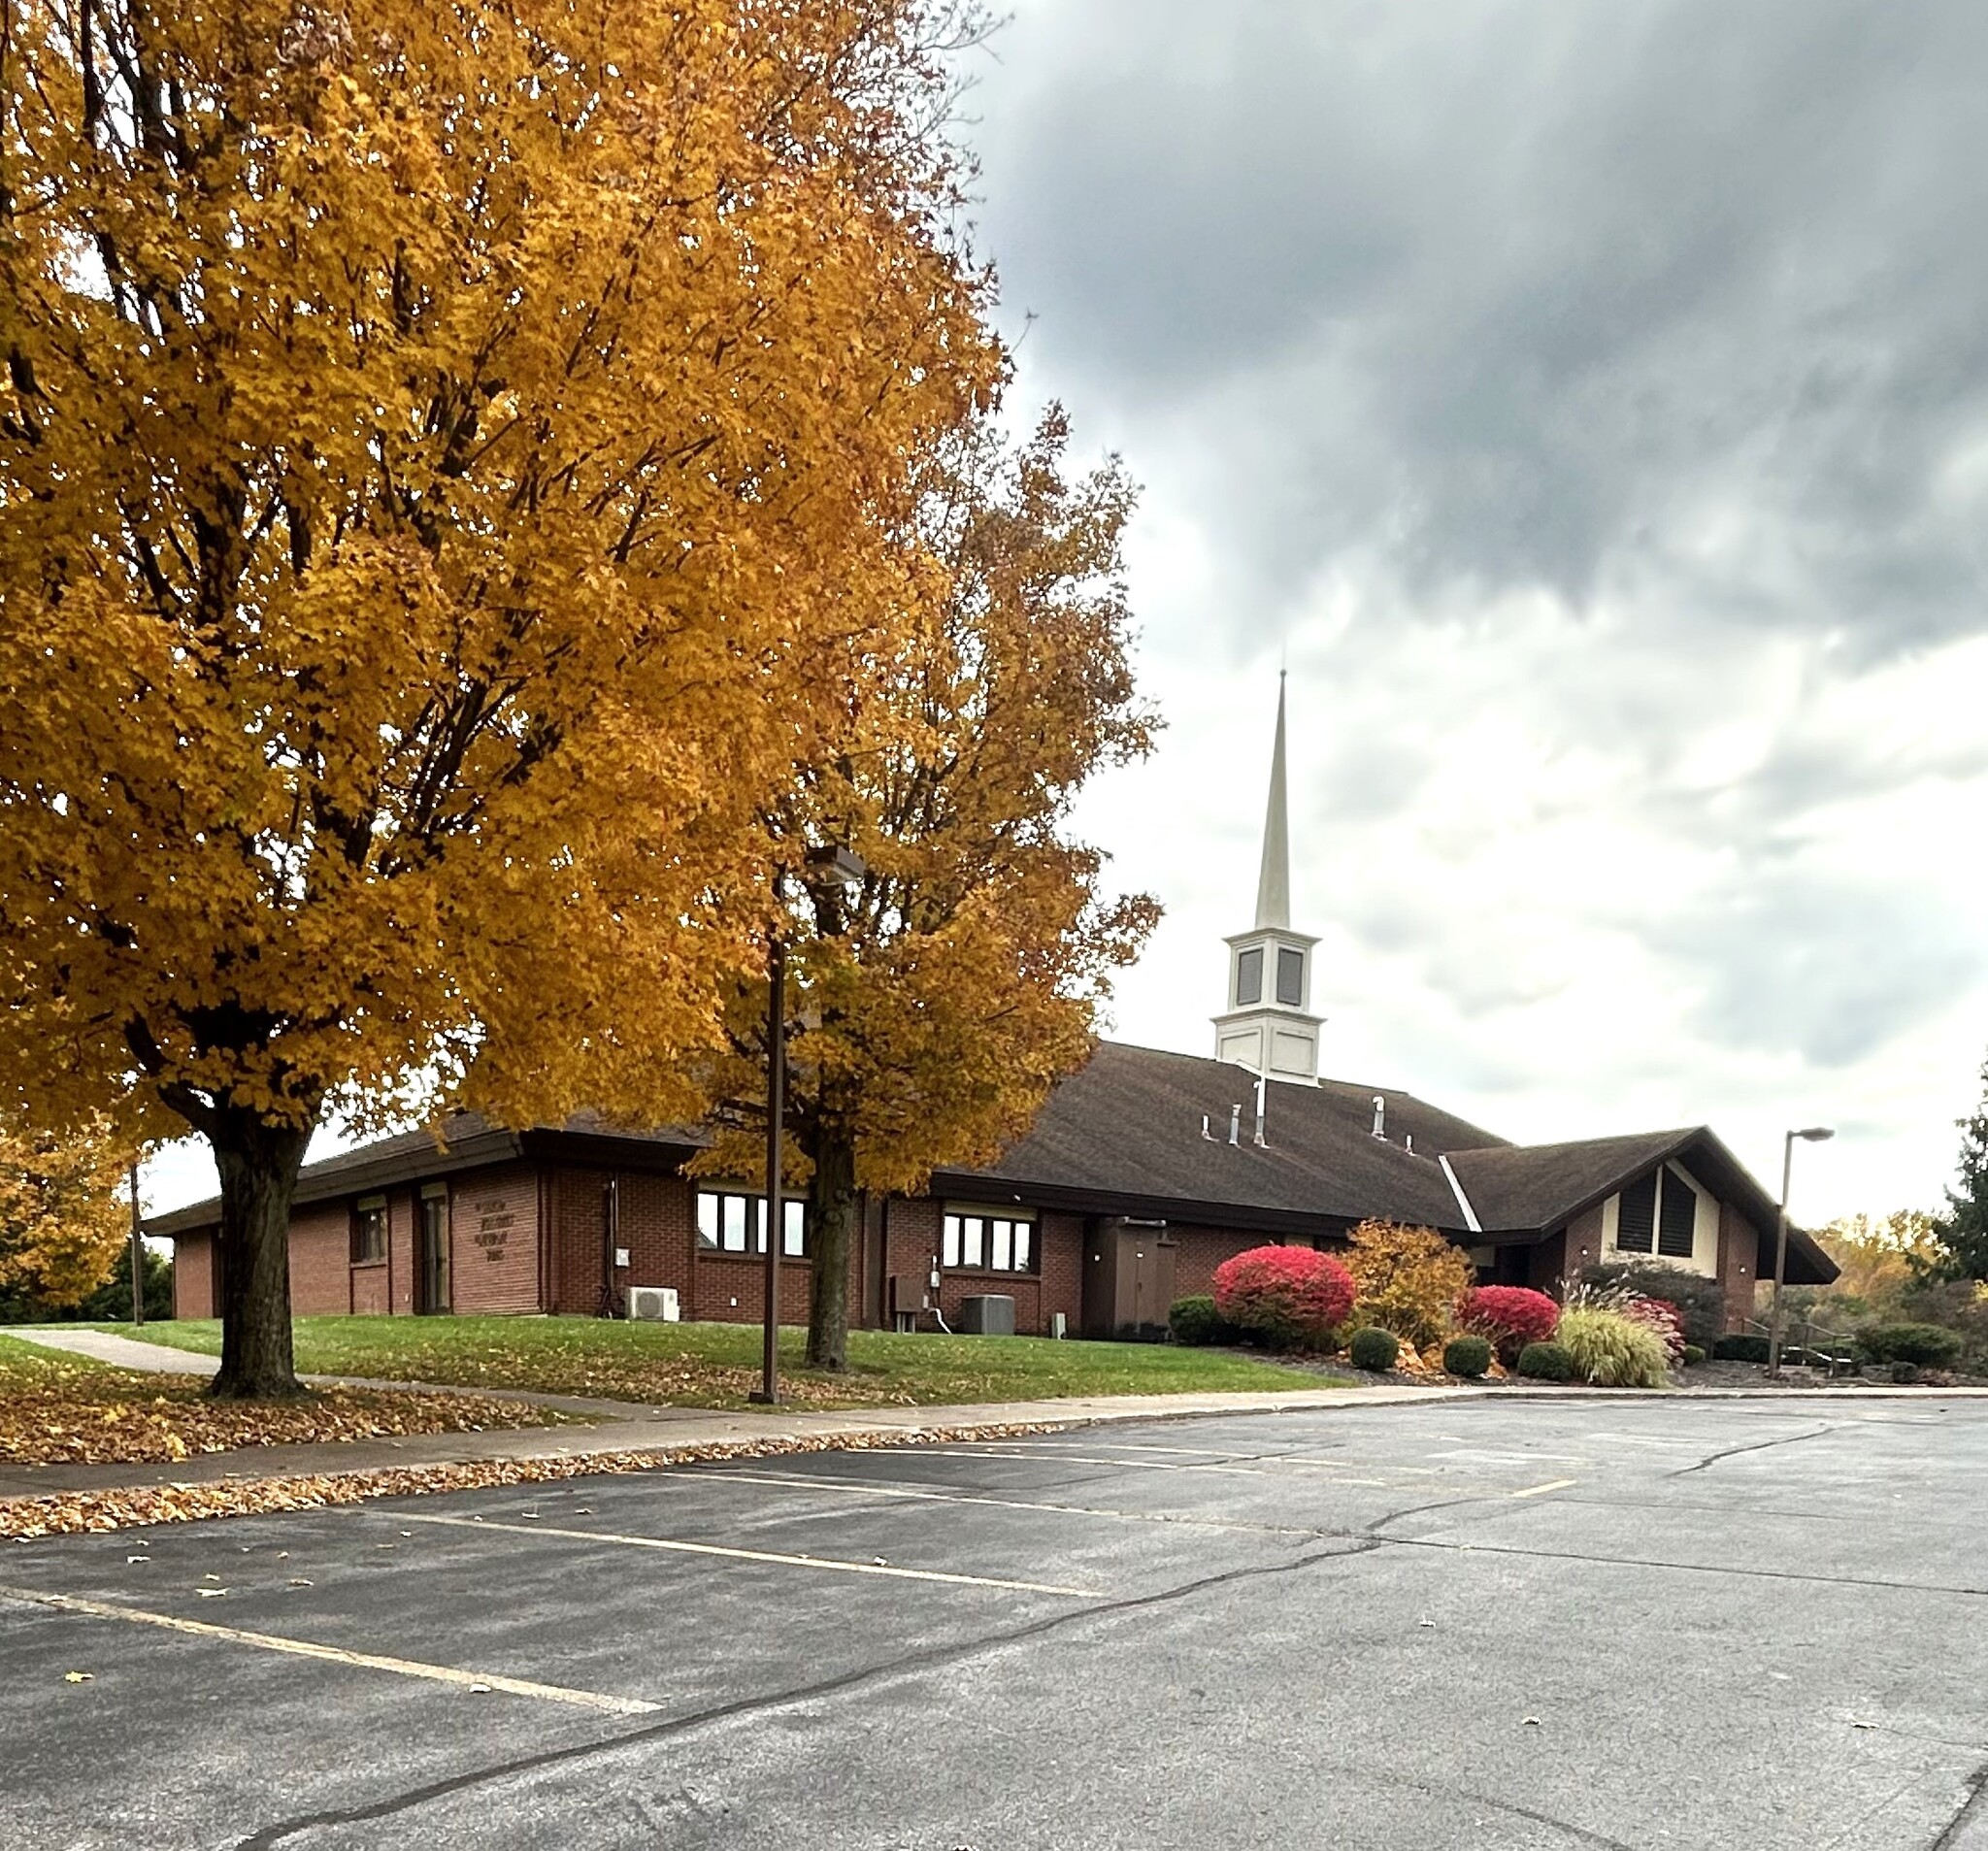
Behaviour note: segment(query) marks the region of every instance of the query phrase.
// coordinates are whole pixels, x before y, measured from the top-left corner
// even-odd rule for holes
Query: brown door
[[[1115,1336],[1116,1319],[1118,1231],[1116,1222],[1095,1220],[1087,1221],[1083,1248],[1080,1325],[1084,1338],[1101,1339]]]
[[[445,1312],[450,1309],[448,1249],[448,1202],[446,1195],[424,1196],[420,1199],[417,1223],[416,1282],[416,1311],[423,1313]]]

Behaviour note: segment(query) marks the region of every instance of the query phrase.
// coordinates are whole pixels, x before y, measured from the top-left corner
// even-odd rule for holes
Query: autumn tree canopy
[[[132,1152],[100,1121],[65,1138],[0,1120],[0,1295],[42,1311],[78,1306],[112,1277],[128,1247],[130,1231],[128,1173]]]
[[[796,761],[820,757],[813,675],[892,660],[910,576],[908,462],[985,396],[1002,363],[978,319],[983,285],[946,243],[951,159],[937,132],[951,0],[603,0],[580,10],[547,0],[241,0],[222,8],[27,0],[9,8],[0,165],[0,1063],[39,1123],[61,1129],[111,1107],[129,1131],[202,1133],[222,1175],[223,1395],[289,1389],[286,1207],[308,1137],[330,1104],[362,1129],[420,1107],[443,1086],[513,1122],[587,1106],[668,1107],[669,1048],[710,1039],[714,997],[759,958],[765,816]]]
[[[984,1161],[1024,1129],[1053,1083],[1085,1060],[1111,973],[1134,957],[1158,914],[1150,899],[1108,894],[1102,854],[1071,837],[1070,806],[1090,777],[1148,751],[1155,723],[1133,687],[1120,545],[1134,492],[1116,461],[1072,478],[1065,416],[1053,410],[1019,448],[1005,447],[991,420],[956,432],[923,465],[913,536],[940,577],[895,625],[904,645],[884,674],[836,673],[827,681],[846,691],[835,744],[765,816],[777,859],[793,869],[789,1122],[798,1171],[808,1173],[813,1243],[809,1363],[832,1369],[846,1362],[846,1263],[858,1190],[911,1191],[938,1166]],[[742,991],[714,1088],[742,1132],[763,1105],[765,987]],[[853,848],[870,872],[854,894],[810,876],[807,850],[826,844]],[[755,1147],[742,1135],[720,1143],[706,1164],[746,1171]]]

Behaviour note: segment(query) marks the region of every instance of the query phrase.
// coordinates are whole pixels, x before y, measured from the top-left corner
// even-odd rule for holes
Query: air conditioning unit
[[[631,1321],[653,1321],[678,1322],[680,1318],[679,1291],[675,1288],[632,1285],[626,1290],[626,1316]]]

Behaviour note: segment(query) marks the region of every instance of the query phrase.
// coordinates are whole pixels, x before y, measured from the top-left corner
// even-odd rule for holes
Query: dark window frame
[[[999,1212],[983,1206],[946,1205],[943,1206],[939,1261],[943,1272],[1020,1278],[1040,1278],[1042,1268],[1041,1221],[1034,1210],[1018,1207]],[[997,1225],[1008,1227],[1009,1265],[1001,1266],[994,1263]],[[979,1258],[971,1260],[966,1257],[971,1237]]]
[[[355,1201],[350,1211],[348,1248],[349,1264],[354,1267],[381,1265],[387,1261],[390,1230],[388,1206],[384,1196]]]
[[[765,1254],[765,1199],[762,1193],[736,1186],[699,1186],[694,1189],[693,1237],[696,1252],[729,1258],[763,1259]],[[799,1197],[782,1196],[782,1259],[799,1261],[812,1257],[812,1219],[806,1202]],[[707,1234],[704,1204],[708,1200],[719,1205],[715,1211],[716,1234]],[[728,1219],[741,1220],[739,1244],[730,1244]],[[743,1214],[736,1216],[723,1206],[728,1203],[743,1204]]]

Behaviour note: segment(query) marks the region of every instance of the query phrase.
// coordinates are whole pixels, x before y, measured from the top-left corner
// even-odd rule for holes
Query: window
[[[1302,951],[1291,947],[1279,947],[1277,953],[1276,993],[1278,1004],[1294,1008],[1301,1006],[1303,994],[1303,977],[1304,956]]]
[[[377,1264],[385,1260],[387,1252],[387,1211],[385,1196],[374,1196],[360,1200],[354,1206],[350,1235],[350,1260],[353,1265]]]
[[[704,1249],[731,1253],[764,1253],[765,1202],[763,1196],[731,1191],[699,1189],[696,1199],[697,1244]],[[801,1258],[808,1253],[806,1205],[798,1200],[782,1197],[783,1237],[781,1250],[784,1257]]]
[[[1697,1198],[1695,1191],[1673,1172],[1668,1170],[1662,1174],[1661,1202],[1657,1233],[1657,1250],[1660,1256],[1689,1260],[1694,1256]]]
[[[944,1268],[1024,1273],[1035,1273],[1038,1264],[1033,1214],[1029,1210],[954,1208],[946,1211],[943,1220],[941,1260]]]
[[[1236,993],[1238,1005],[1252,1005],[1260,1002],[1262,996],[1264,952],[1262,947],[1254,946],[1238,953],[1236,969],[1237,973]]]
[[[1621,1192],[1618,1201],[1618,1217],[1614,1245],[1618,1252],[1643,1254],[1688,1261],[1696,1256],[1697,1190],[1681,1175],[1668,1166]]]
[[[1652,1251],[1657,1179],[1653,1174],[1623,1190],[1620,1195],[1615,1246],[1621,1252],[1647,1253]]]

